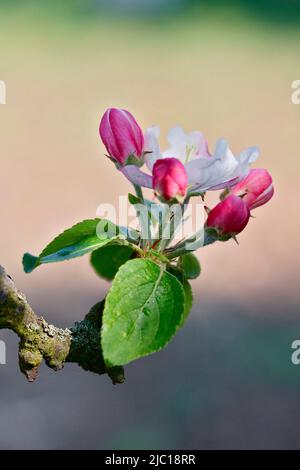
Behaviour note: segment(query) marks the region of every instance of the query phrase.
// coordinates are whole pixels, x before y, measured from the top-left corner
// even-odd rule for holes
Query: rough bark
[[[13,280],[0,264],[0,329],[9,329],[15,332],[20,339],[19,348],[19,361],[20,369],[29,382],[33,382],[38,376],[39,367],[44,359],[48,367],[56,371],[61,370],[65,363],[76,363],[85,370],[100,374],[108,374],[114,384],[124,382],[124,371],[122,367],[106,368],[103,359],[100,343],[100,334],[104,301],[94,305],[81,322],[77,322],[70,328],[62,329],[47,323],[43,317],[37,316],[22,293],[18,291]]]

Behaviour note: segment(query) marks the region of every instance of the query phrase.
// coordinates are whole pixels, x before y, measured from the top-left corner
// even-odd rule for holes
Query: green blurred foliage
[[[95,15],[112,15],[132,17],[136,16],[158,20],[167,16],[186,15],[198,15],[205,18],[206,15],[219,15],[225,12],[235,10],[239,11],[242,15],[251,16],[263,21],[291,25],[300,23],[300,0],[213,0],[142,0],[44,0],[41,2],[38,0],[0,0],[0,6],[10,10],[20,8],[24,8],[44,10],[48,13],[63,14],[67,14],[74,17],[94,17]]]

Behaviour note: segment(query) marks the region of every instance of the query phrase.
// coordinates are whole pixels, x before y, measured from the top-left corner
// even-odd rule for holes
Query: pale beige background
[[[84,218],[93,218],[100,202],[117,203],[118,195],[129,192],[130,185],[106,158],[98,134],[99,119],[108,106],[129,108],[144,128],[156,123],[162,127],[162,146],[166,144],[166,132],[173,125],[180,124],[187,130],[201,129],[213,147],[217,137],[226,137],[236,153],[250,145],[258,145],[262,151],[258,166],[268,168],[274,178],[275,195],[270,204],[257,210],[247,229],[239,236],[240,247],[230,242],[203,249],[198,254],[203,270],[201,277],[193,283],[196,301],[189,323],[165,351],[127,367],[128,381],[123,387],[115,388],[105,379],[87,374],[70,365],[60,374],[54,374],[42,368],[40,381],[29,387],[16,369],[17,338],[2,332],[9,345],[8,366],[1,369],[0,448],[42,448],[161,447],[176,448],[289,447],[299,445],[299,370],[290,364],[290,343],[299,336],[299,152],[300,106],[291,104],[291,82],[300,78],[299,35],[297,30],[244,17],[178,18],[159,22],[108,20],[101,18],[65,18],[33,10],[26,14],[22,8],[0,14],[0,78],[7,84],[7,105],[0,105],[0,260],[38,311],[57,324],[70,325],[103,296],[109,285],[96,277],[85,258],[41,267],[28,276],[22,272],[21,259],[25,250],[36,254],[59,232]]]

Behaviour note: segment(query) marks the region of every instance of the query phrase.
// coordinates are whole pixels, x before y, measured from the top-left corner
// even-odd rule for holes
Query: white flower
[[[146,152],[145,159],[146,164],[151,172],[156,160],[168,157],[178,158],[184,164],[188,177],[189,193],[196,192],[202,192],[215,189],[222,189],[232,185],[238,182],[248,174],[250,165],[258,158],[259,152],[257,147],[250,147],[235,157],[231,151],[226,140],[222,139],[218,139],[213,156],[209,153],[207,143],[201,132],[197,131],[186,134],[181,127],[176,127],[170,130],[168,134],[168,140],[170,147],[161,154],[158,141],[160,131],[158,127],[152,127],[146,130],[145,136],[144,151]]]

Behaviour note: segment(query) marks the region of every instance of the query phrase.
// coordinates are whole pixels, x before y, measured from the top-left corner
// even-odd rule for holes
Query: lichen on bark
[[[18,291],[13,280],[0,264],[0,329],[9,329],[15,332],[20,339],[19,348],[19,361],[20,369],[29,382],[33,382],[38,376],[39,367],[44,360],[48,367],[56,371],[61,370],[65,363],[76,363],[85,370],[99,374],[108,374],[114,384],[124,382],[124,371],[122,367],[107,368],[104,363],[101,349],[100,338],[104,301],[96,303],[81,322],[77,322],[70,328],[62,329],[47,323],[43,317],[37,316],[22,293]]]

